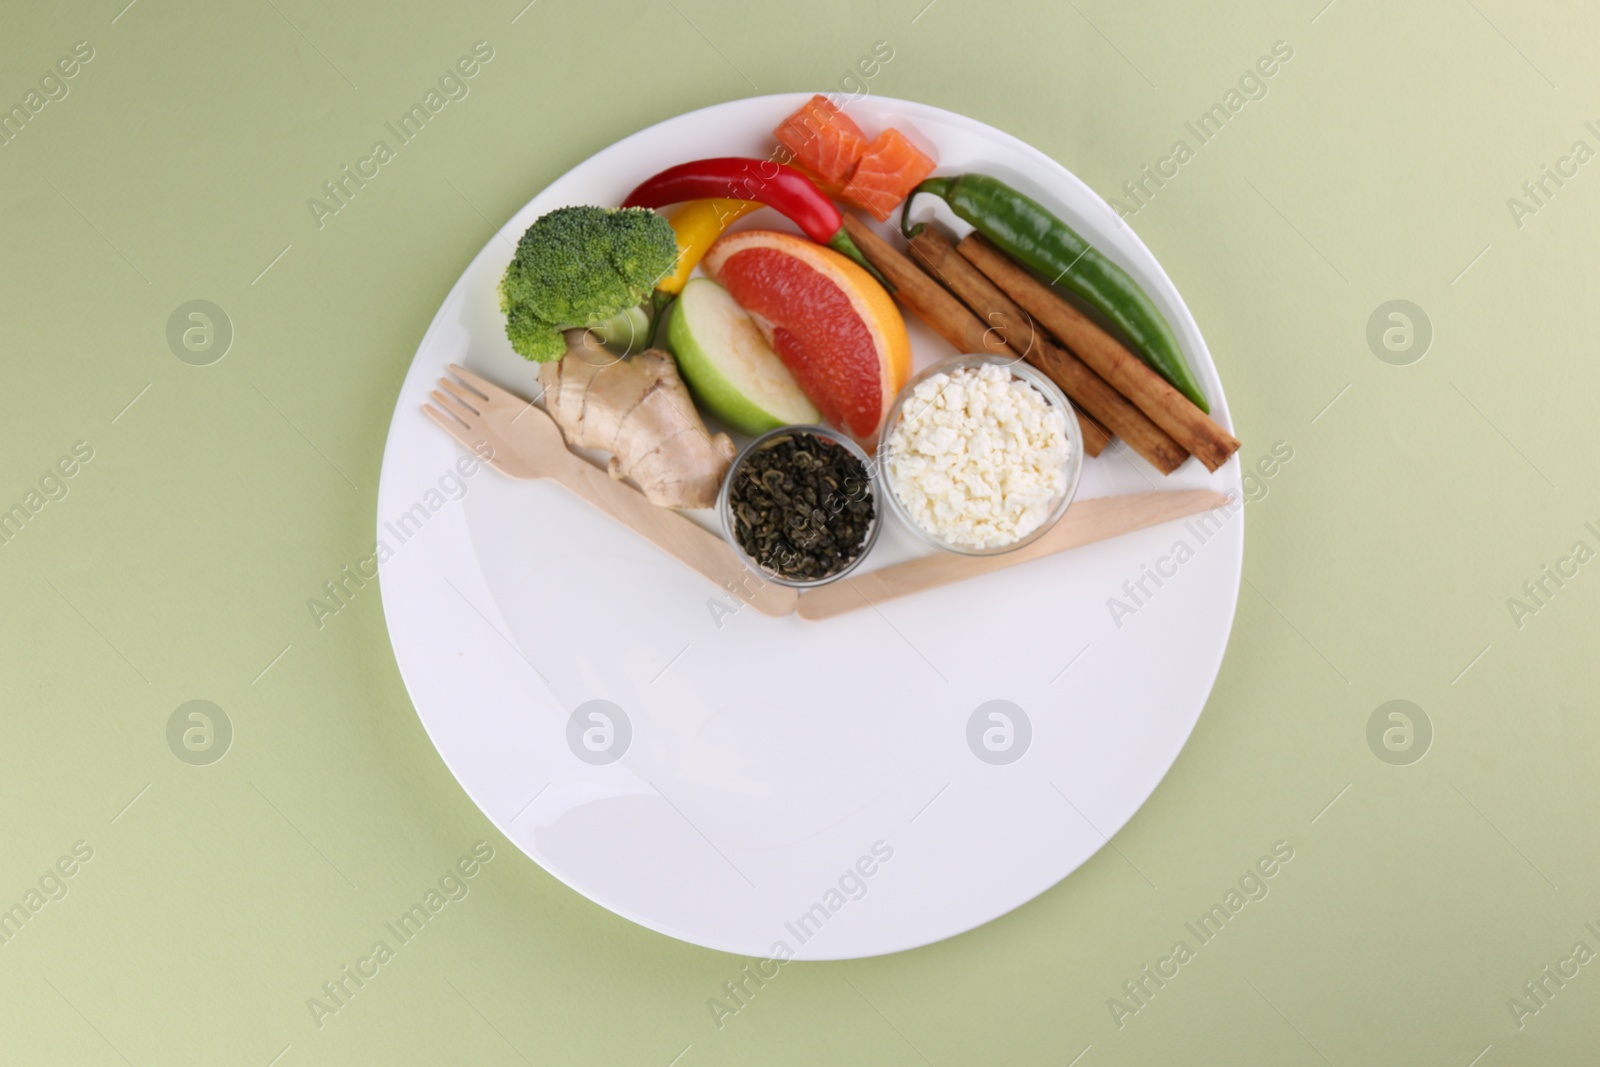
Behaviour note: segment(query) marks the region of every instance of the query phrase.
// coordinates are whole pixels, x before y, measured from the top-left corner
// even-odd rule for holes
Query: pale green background
[[[1485,0],[988,4],[967,0],[752,5],[713,0],[583,3],[412,5],[114,0],[7,11],[0,49],[0,102],[9,105],[79,39],[97,55],[0,157],[0,296],[7,378],[0,397],[0,506],[9,506],[80,439],[96,456],[0,555],[3,855],[0,907],[14,902],[78,839],[96,855],[0,954],[0,1061],[22,1064],[644,1064],[1060,1064],[1197,1063],[1500,1065],[1591,1063],[1600,1033],[1600,963],[1585,967],[1519,1032],[1505,1001],[1600,921],[1594,566],[1518,629],[1505,601],[1600,519],[1592,470],[1600,162],[1590,164],[1519,230],[1505,202],[1600,118],[1600,19],[1586,3]],[[685,110],[758,92],[833,88],[878,39],[896,51],[870,89],[975,115],[1041,147],[1109,197],[1280,39],[1295,58],[1132,222],[1187,297],[1220,367],[1249,461],[1288,441],[1295,455],[1249,508],[1245,584],[1229,651],[1207,710],[1171,775],[1110,848],[1035,902],[969,935],[893,958],[789,967],[719,1031],[706,1006],[744,962],[636,928],[561,886],[497,835],[456,785],[421,730],[393,662],[375,586],[318,632],[304,601],[371,546],[381,450],[398,385],[433,310],[492,229],[564,169],[628,132]],[[498,850],[471,888],[319,1031],[305,1000],[480,837]],[[319,232],[304,203],[477,40],[496,51],[471,88]],[[1221,935],[1119,1031],[1105,1003],[1279,838],[1297,856]],[[1393,697],[1423,706],[1437,731],[1427,758],[1407,768],[1380,763],[1364,741],[1368,714]],[[1437,331],[1426,359],[1405,368],[1379,362],[1364,340],[1368,315],[1394,297],[1419,303]],[[196,697],[216,701],[234,722],[232,751],[206,768],[180,763],[164,739],[172,709]],[[237,337],[221,363],[197,369],[167,350],[167,316],[196,297],[226,308]]]

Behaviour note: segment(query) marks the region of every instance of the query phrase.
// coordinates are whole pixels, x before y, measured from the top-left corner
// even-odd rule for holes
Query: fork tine
[[[427,416],[464,446],[472,447],[468,440],[467,435],[470,431],[470,427],[465,426],[456,418],[443,412],[429,404],[423,404],[422,409]]]
[[[469,429],[474,425],[478,418],[478,414],[451,396],[436,390],[429,394],[434,402],[442,409],[457,419]]]
[[[447,378],[441,378],[437,384],[469,410],[476,414],[481,414],[480,408],[484,405],[486,399],[473,391]]]
[[[423,404],[423,410],[428,417],[470,451],[485,459],[489,466],[513,478],[529,478],[529,473],[515,467],[508,467],[500,456],[499,439],[486,433],[474,440],[470,435],[483,428],[463,426],[457,419],[428,404]]]
[[[500,396],[510,396],[509,392],[456,364],[448,364],[448,370],[463,382],[477,391],[483,399],[488,400]]]

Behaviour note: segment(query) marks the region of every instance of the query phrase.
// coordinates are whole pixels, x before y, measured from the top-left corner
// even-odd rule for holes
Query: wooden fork
[[[453,363],[448,368],[459,382],[443,377],[431,396],[436,405],[424,404],[425,413],[472,452],[488,451],[487,462],[503,474],[520,479],[551,478],[764,614],[780,617],[792,613],[798,596],[794,589],[765,581],[747,568],[724,540],[676,512],[650,503],[640,492],[615,479],[568,448],[559,428],[544,410]]]

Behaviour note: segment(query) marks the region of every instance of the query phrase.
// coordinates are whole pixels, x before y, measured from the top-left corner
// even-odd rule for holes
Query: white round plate
[[[714,155],[768,156],[773,127],[807,98],[799,93],[733,101],[667,120],[596,153],[534,197],[486,244],[450,292],[421,343],[399,396],[384,455],[378,503],[382,598],[397,662],[424,726],[458,781],[494,824],[542,867],[591,900],[646,927],[697,944],[756,957],[853,958],[912,948],[968,930],[1020,906],[1076,869],[1126,823],[1168,771],[1198,718],[1221,663],[1242,573],[1243,503],[1197,522],[1168,524],[822,622],[763,617],[556,485],[514,481],[480,465],[420,412],[436,380],[456,361],[524,396],[536,396],[536,370],[508,346],[495,289],[520,233],[539,216],[562,204],[617,204],[638,181],[676,163]],[[1046,204],[1140,282],[1169,318],[1223,425],[1231,425],[1220,382],[1195,322],[1155,258],[1096,194],[1048,156],[978,121],[921,104],[871,96],[848,107],[869,136],[891,124],[937,152],[943,174],[978,170],[999,176]],[[1156,489],[1220,488],[1241,502],[1237,460],[1211,475],[1193,460],[1164,480],[1119,442],[1085,465],[1078,499]],[[865,569],[924,552],[891,522]],[[916,369],[954,353],[909,314]],[[793,229],[767,209],[740,225]],[[945,225],[965,230],[938,204]],[[935,215],[931,197],[916,212]]]

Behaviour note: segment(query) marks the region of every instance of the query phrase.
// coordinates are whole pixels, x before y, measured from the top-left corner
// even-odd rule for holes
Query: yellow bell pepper
[[[689,201],[676,209],[668,219],[676,235],[679,253],[676,271],[658,284],[658,290],[675,295],[682,290],[695,266],[699,263],[712,243],[736,220],[764,206],[760,202],[723,198]]]

